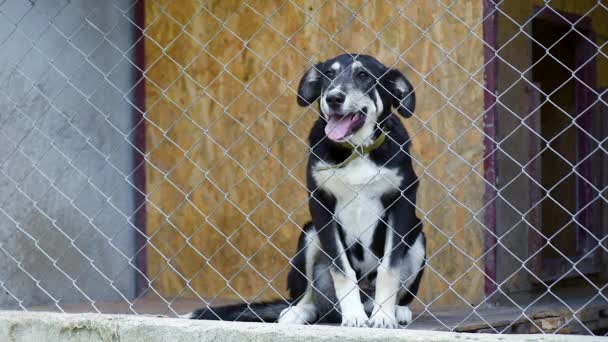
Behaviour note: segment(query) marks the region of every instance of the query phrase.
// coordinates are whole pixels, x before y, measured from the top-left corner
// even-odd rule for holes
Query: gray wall
[[[128,223],[134,212],[133,188],[130,184],[133,167],[133,148],[130,144],[128,132],[132,129],[132,108],[129,90],[132,86],[133,55],[130,51],[134,28],[128,19],[133,17],[132,1],[18,0],[0,1],[0,308],[9,308],[78,302],[88,303],[92,300],[123,300],[134,296],[135,273],[132,260],[134,252],[134,228]]]

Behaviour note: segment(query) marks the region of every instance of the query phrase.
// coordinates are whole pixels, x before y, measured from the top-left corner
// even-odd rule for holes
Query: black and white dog
[[[313,323],[317,322],[340,323],[345,326],[367,326],[393,328],[411,321],[412,314],[407,305],[412,301],[417,292],[425,264],[426,243],[421,222],[415,214],[416,194],[418,183],[409,154],[410,139],[402,123],[392,112],[392,108],[405,117],[411,117],[415,107],[415,95],[412,86],[400,71],[388,68],[371,56],[345,54],[316,65],[305,73],[298,87],[298,104],[304,107],[318,101],[321,114],[309,134],[310,150],[307,172],[307,184],[310,194],[309,207],[313,221],[305,225],[288,277],[291,300],[200,309],[190,314],[188,318],[291,323]]]

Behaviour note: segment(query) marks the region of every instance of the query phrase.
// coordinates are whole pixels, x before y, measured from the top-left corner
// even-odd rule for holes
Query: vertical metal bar
[[[134,144],[136,148],[134,151],[134,182],[136,189],[134,190],[135,212],[135,225],[139,231],[135,230],[135,251],[137,252],[135,262],[137,270],[136,275],[136,296],[141,295],[149,285],[147,279],[147,259],[146,246],[147,242],[146,233],[146,167],[145,163],[146,141],[146,126],[143,120],[146,108],[145,87],[144,73],[145,69],[145,37],[143,33],[145,29],[145,9],[144,0],[139,0],[135,5],[135,22],[137,27],[134,31],[134,41],[136,45],[134,50],[135,56],[135,61],[137,68],[134,68],[133,80],[137,83],[135,87],[134,98],[135,107],[133,110],[133,124],[135,125]]]
[[[486,297],[492,296],[496,290],[496,235],[496,167],[495,152],[496,146],[495,142],[496,136],[496,106],[497,72],[496,54],[498,28],[495,10],[496,4],[491,0],[484,0],[483,14],[485,19],[483,24],[485,78],[484,107],[485,112],[484,119],[484,177],[486,184],[483,200],[485,205],[484,216],[484,244],[485,262],[484,266],[485,278],[484,290]]]

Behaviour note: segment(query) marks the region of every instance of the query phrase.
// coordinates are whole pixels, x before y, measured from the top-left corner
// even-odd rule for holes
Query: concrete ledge
[[[178,319],[124,315],[82,314],[67,314],[36,312],[0,311],[0,341],[15,342],[30,341],[34,342],[77,341],[129,342],[140,341],[154,342],[167,341],[191,341],[204,342],[233,341],[263,342],[270,341],[301,342],[315,340],[348,342],[353,341],[428,341],[432,342],[467,341],[524,341],[528,342],[539,341],[607,341],[601,337],[588,337],[568,335],[501,335],[456,333],[409,330],[392,330],[361,328],[346,328],[323,326],[302,326],[270,324],[219,322],[213,321],[194,321]]]

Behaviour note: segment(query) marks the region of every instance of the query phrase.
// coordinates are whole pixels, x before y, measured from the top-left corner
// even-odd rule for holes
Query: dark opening
[[[532,48],[534,66],[532,72],[533,81],[540,86],[543,93],[541,100],[543,104],[540,111],[540,134],[544,140],[541,144],[540,166],[541,182],[543,189],[543,199],[540,212],[541,231],[545,237],[555,236],[550,242],[562,253],[569,257],[576,256],[577,226],[573,220],[573,213],[577,213],[577,177],[573,172],[572,165],[576,164],[578,152],[577,145],[577,128],[572,124],[576,111],[575,81],[571,70],[575,70],[577,40],[583,39],[577,33],[569,32],[571,28],[540,19],[534,19],[532,25],[533,38],[537,41]],[[542,251],[542,258],[562,258],[556,249],[546,246]]]

